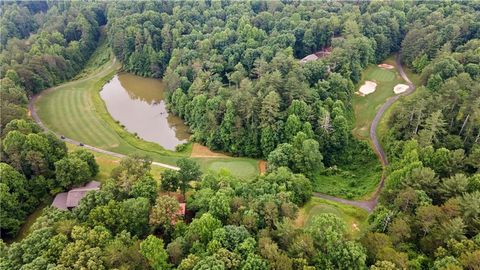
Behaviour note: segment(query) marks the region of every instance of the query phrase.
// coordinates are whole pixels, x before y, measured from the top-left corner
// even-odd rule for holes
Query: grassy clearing
[[[302,227],[309,227],[314,217],[323,213],[330,213],[336,215],[345,221],[348,234],[353,238],[358,238],[367,227],[367,222],[368,212],[359,208],[330,201],[314,197],[300,209],[296,222],[297,226]]]
[[[335,172],[330,175],[318,175],[314,180],[314,189],[315,191],[333,196],[358,200],[369,199],[371,193],[375,191],[377,185],[381,178],[382,170],[380,163],[377,159],[373,158],[367,164],[353,164],[346,166],[339,167],[337,172]]]
[[[249,178],[257,176],[259,173],[258,164],[258,160],[253,159],[249,158],[234,158],[229,157],[225,158],[194,158],[200,165],[202,171],[209,171],[209,170],[217,172],[222,169],[226,169],[230,171],[232,175],[240,178]]]
[[[352,131],[353,135],[362,140],[369,140],[369,130],[376,113],[383,103],[390,97],[394,95],[393,88],[396,84],[405,83],[398,73],[396,69],[386,70],[375,65],[371,65],[366,68],[362,74],[362,78],[357,87],[358,89],[366,80],[375,81],[377,85],[375,92],[366,96],[355,95],[353,98],[353,106],[355,114],[355,126]],[[391,65],[396,66],[394,56],[392,56],[383,62]]]

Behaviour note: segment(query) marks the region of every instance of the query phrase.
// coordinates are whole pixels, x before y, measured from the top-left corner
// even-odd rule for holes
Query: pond
[[[109,112],[114,119],[119,121],[130,133],[135,133],[141,138],[147,141],[154,142],[169,150],[174,150],[177,145],[187,142],[190,135],[187,127],[180,118],[168,113],[164,99],[165,93],[165,87],[162,80],[142,77],[127,73],[119,73],[112,78],[103,88],[100,93],[101,97],[104,101]]]

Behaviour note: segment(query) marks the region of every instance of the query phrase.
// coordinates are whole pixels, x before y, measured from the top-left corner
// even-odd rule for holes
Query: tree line
[[[312,166],[322,168],[322,161],[327,166],[349,162],[367,148],[351,136],[350,130],[354,120],[351,103],[355,83],[359,82],[361,72],[367,65],[381,60],[393,51],[398,50],[405,31],[407,5],[336,3],[228,2],[184,2],[173,5],[167,2],[157,3],[117,3],[109,7],[108,18],[110,44],[117,57],[123,61],[125,70],[145,76],[164,77],[168,92],[167,102],[170,111],[184,119],[193,133],[194,140],[206,145],[211,149],[229,152],[235,155],[267,158],[277,147],[294,144],[293,139],[297,138],[314,159],[296,167],[289,161],[279,161],[278,166],[288,166],[295,171],[306,173],[306,168]],[[298,59],[322,49],[333,47],[331,55],[323,59],[300,65]]]
[[[389,132],[384,141],[391,162],[386,180],[385,188],[380,197],[380,203],[369,218],[370,230],[360,241],[367,250],[367,263],[375,265],[376,269],[408,268],[413,269],[476,269],[480,262],[480,173],[480,124],[479,120],[480,96],[480,66],[478,20],[479,10],[473,5],[451,5],[441,2],[422,5],[411,11],[410,16],[414,21],[402,43],[403,61],[418,73],[420,86],[411,98],[404,99],[396,106],[388,120]]]
[[[104,24],[105,17],[103,13],[102,5],[96,4],[67,3],[34,1],[32,2],[2,2],[1,32],[2,36],[0,63],[0,90],[1,96],[0,107],[1,119],[0,123],[1,149],[1,223],[0,230],[2,238],[15,236],[28,215],[49,196],[76,186],[84,184],[97,174],[98,168],[91,153],[84,151],[67,152],[66,145],[53,134],[45,133],[27,116],[27,96],[71,78],[83,67],[96,46],[100,24]]]
[[[99,25],[105,24],[104,4],[100,3],[58,2],[41,2],[25,3],[6,2],[2,4],[2,20],[7,20],[0,30],[6,34],[2,39],[0,78],[8,78],[21,87],[29,94],[35,93],[70,79],[80,71],[96,47],[99,35]],[[15,23],[17,19],[26,20]]]

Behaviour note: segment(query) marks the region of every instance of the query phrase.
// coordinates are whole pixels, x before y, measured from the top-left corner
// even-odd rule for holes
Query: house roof
[[[56,195],[52,204],[52,206],[57,208],[60,209],[67,209],[66,203],[67,199],[68,192],[64,192]]]
[[[94,188],[100,188],[101,183],[97,181],[91,181],[87,183],[83,188]],[[77,189],[79,189],[82,188],[81,186],[80,188]]]
[[[53,206],[60,209],[66,209],[78,206],[81,199],[86,196],[87,193],[91,191],[96,191],[100,189],[100,182],[92,181],[81,187],[75,188],[67,192],[57,194],[52,205]]]

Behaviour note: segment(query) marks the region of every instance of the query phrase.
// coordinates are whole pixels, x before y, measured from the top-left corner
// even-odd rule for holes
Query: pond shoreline
[[[165,102],[164,83],[160,80],[142,77],[132,74],[123,72],[119,72],[103,86],[99,93],[110,116],[126,130],[134,135],[146,141],[156,143],[168,150],[174,151],[176,147],[181,144],[187,143],[190,136],[189,129],[180,118],[168,112]]]

